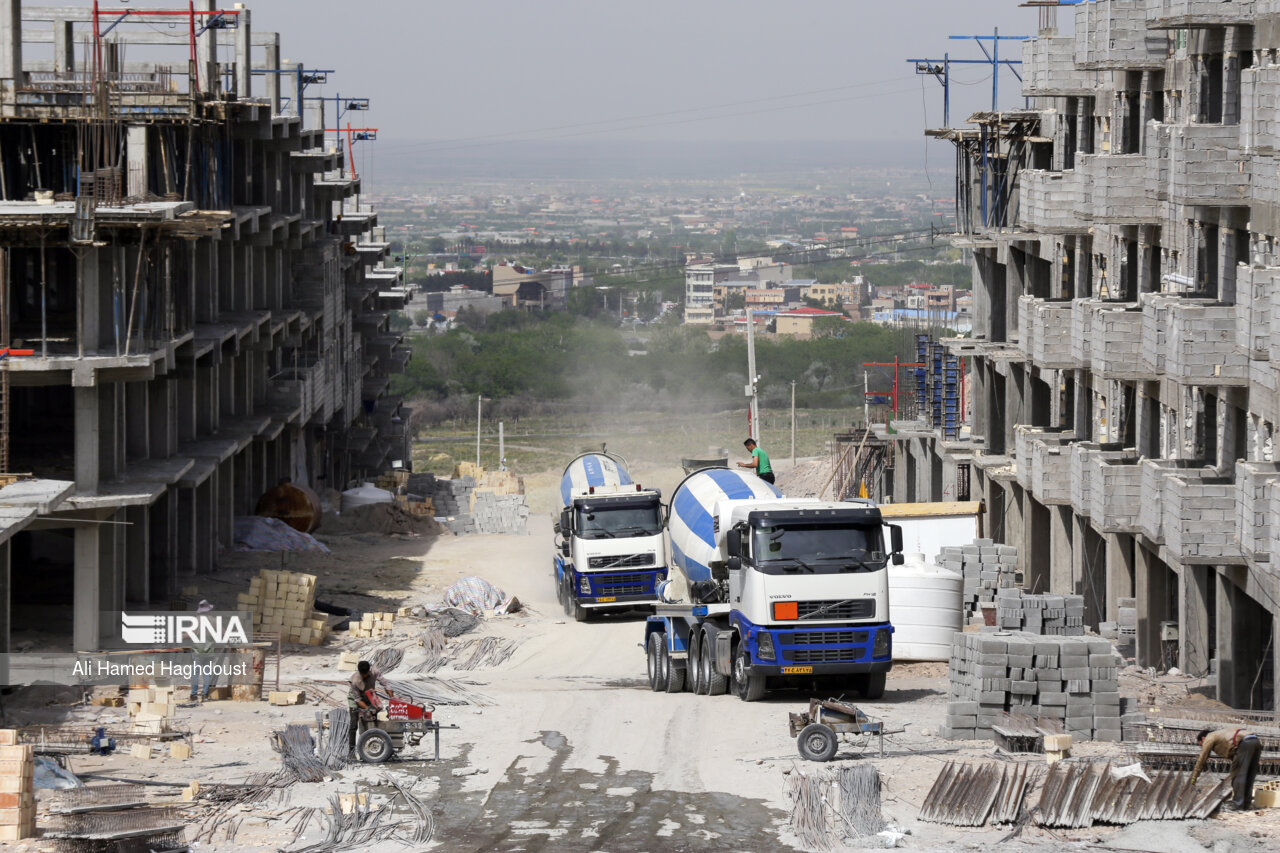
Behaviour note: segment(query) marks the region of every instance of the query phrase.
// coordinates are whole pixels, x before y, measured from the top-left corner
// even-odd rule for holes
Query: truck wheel
[[[664,642],[663,649],[663,670],[665,674],[665,693],[677,693],[682,692],[684,688],[686,672],[685,668],[678,665],[670,656],[670,651]]]
[[[580,622],[588,622],[591,617],[591,611],[581,606],[576,597],[571,599],[570,610],[575,621]]]
[[[561,584],[561,591],[560,600],[566,616],[573,616],[573,594],[569,585],[570,583],[567,572]]]
[[[565,590],[563,580],[560,576],[559,578],[553,571],[553,577],[555,580],[557,589],[556,590],[557,600],[563,608],[565,601]]]
[[[703,677],[700,654],[702,645],[700,641],[701,635],[696,631],[691,634],[689,645],[686,684],[686,688],[691,692],[697,695],[706,695],[706,683]]]
[[[356,746],[356,752],[361,761],[368,763],[383,763],[389,759],[393,751],[392,739],[388,733],[381,729],[368,729],[359,736]]]
[[[860,677],[857,689],[863,699],[872,700],[877,700],[883,697],[886,684],[886,672],[864,674]]]
[[[728,678],[717,670],[715,663],[715,654],[714,643],[708,636],[703,635],[699,650],[698,664],[699,680],[706,695],[717,696],[725,694],[728,688]]]
[[[813,723],[806,726],[801,732],[797,740],[799,755],[808,760],[818,762],[825,762],[830,760],[835,756],[838,746],[838,739],[836,733],[828,726],[818,723]]]
[[[759,700],[765,694],[765,676],[749,674],[750,659],[746,650],[739,646],[734,657],[733,684],[734,691],[742,701],[750,702]]]
[[[662,672],[661,661],[665,635],[659,632],[649,634],[646,648],[649,685],[652,691],[657,692],[663,689],[665,679],[662,678]]]

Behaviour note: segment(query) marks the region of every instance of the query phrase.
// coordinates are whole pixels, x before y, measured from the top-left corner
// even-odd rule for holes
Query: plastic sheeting
[[[330,549],[309,534],[298,531],[282,520],[267,517],[249,516],[234,519],[234,531],[235,549],[242,551],[288,551],[330,553]]]
[[[457,608],[477,616],[482,615],[484,611],[498,608],[506,598],[505,593],[482,578],[472,576],[462,578],[452,585],[444,595],[443,602],[446,606]]]

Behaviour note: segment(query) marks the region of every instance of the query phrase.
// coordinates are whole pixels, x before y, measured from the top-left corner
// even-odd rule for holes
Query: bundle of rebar
[[[460,645],[453,656],[452,668],[456,670],[470,670],[495,667],[508,660],[518,646],[517,642],[509,639],[490,636],[471,640]]]
[[[1142,820],[1204,819],[1214,812],[1231,793],[1229,781],[1224,779],[1216,783],[1192,784],[1189,773],[1174,771],[1152,771],[1143,775],[1128,773],[1105,762],[1062,762],[1051,766],[1041,791],[1036,820],[1043,827],[1086,828],[1096,822],[1123,825]]]
[[[324,839],[314,844],[294,849],[291,853],[336,853],[361,846],[390,840],[399,830],[397,823],[384,824],[383,819],[387,809],[374,809],[358,805],[346,812],[337,793],[329,797],[330,807],[325,815],[327,825]],[[299,833],[305,830],[306,824],[299,826]]]
[[[410,672],[419,673],[432,672],[439,668],[445,661],[444,653],[447,641],[444,633],[438,628],[430,628],[422,634],[419,640],[419,646],[423,649],[425,656],[424,660],[412,668]]]
[[[388,682],[397,695],[421,704],[490,706],[495,703],[492,698],[470,689],[465,685],[474,685],[475,682],[428,677],[409,681],[397,680]]]
[[[40,822],[44,837],[57,838],[71,838],[91,840],[103,840],[149,832],[170,832],[180,830],[185,822],[175,808],[131,808],[126,810],[52,815]]]
[[[947,762],[924,800],[919,815],[920,820],[958,826],[981,826],[985,824],[995,802],[1004,786],[1006,766],[989,763],[972,765],[959,762]]]
[[[50,791],[46,792],[44,801],[50,813],[69,813],[110,809],[117,809],[146,804],[146,796],[145,787],[137,784],[121,783],[117,784],[96,785]]]
[[[840,813],[845,829],[856,836],[865,836],[877,834],[885,827],[881,807],[881,781],[877,768],[872,764],[841,768],[837,778],[840,795]]]
[[[392,647],[386,647],[376,650],[370,658],[371,664],[385,674],[390,672],[399,666],[403,659],[404,652],[403,649]]]
[[[299,782],[320,782],[326,774],[325,766],[317,756],[313,737],[308,726],[300,724],[290,724],[282,731],[273,732],[271,738],[272,749],[279,754],[285,767]]]
[[[328,726],[328,737],[321,743],[320,758],[326,768],[330,770],[341,770],[346,764],[350,750],[349,729],[352,715],[347,707],[334,707],[327,712]]]
[[[286,788],[297,780],[292,771],[285,769],[267,773],[253,774],[242,784],[216,783],[202,785],[199,791],[199,798],[202,802],[231,805],[259,803],[267,799],[272,793]]]
[[[426,845],[431,841],[435,830],[434,818],[429,807],[418,798],[412,794],[410,790],[388,775],[383,780],[393,787],[404,800],[414,818],[414,830],[409,841],[416,845]]]
[[[828,850],[832,845],[832,836],[827,817],[827,804],[822,790],[830,783],[823,777],[794,772],[789,778],[788,796],[792,799],[792,808],[789,820],[790,826],[806,848]]]

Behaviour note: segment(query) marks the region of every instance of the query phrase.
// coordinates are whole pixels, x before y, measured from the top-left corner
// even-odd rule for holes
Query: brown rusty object
[[[308,487],[285,480],[264,494],[259,500],[255,509],[255,515],[280,519],[295,529],[305,533],[310,533],[319,527],[322,513],[319,496]]]

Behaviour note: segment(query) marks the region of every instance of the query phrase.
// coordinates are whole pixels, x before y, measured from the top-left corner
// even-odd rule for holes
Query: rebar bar
[[[392,786],[404,799],[415,819],[415,828],[410,841],[417,845],[426,845],[431,841],[435,830],[434,818],[429,807],[418,798],[412,794],[408,788],[389,776],[385,776],[384,781]]]
[[[339,770],[345,767],[350,750],[349,731],[351,720],[350,710],[345,707],[334,707],[327,712],[328,724],[328,737],[323,742],[320,757],[325,767],[331,770]]]
[[[840,813],[846,828],[860,836],[874,835],[884,829],[884,821],[881,809],[881,781],[877,768],[873,765],[860,765],[840,769],[838,783],[840,794]]]
[[[386,647],[376,650],[370,658],[370,663],[385,675],[399,666],[402,661],[404,653],[403,649],[392,647]]]
[[[316,755],[314,739],[308,726],[300,724],[290,724],[282,731],[273,732],[270,741],[273,750],[279,754],[284,765],[300,782],[320,782],[326,774],[325,766]]]
[[[806,848],[824,850],[832,847],[832,835],[827,816],[827,806],[822,790],[828,783],[826,779],[816,775],[808,775],[796,772],[790,776],[788,796],[793,800],[789,822],[790,826]]]

